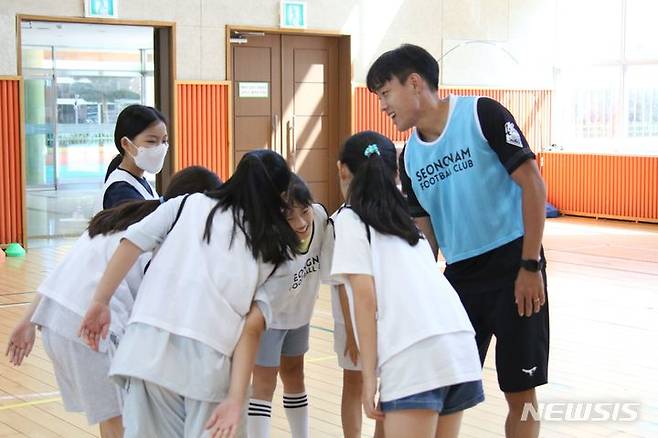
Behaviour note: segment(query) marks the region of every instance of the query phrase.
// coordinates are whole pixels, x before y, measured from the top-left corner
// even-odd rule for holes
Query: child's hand
[[[90,306],[81,324],[78,334],[89,347],[95,351],[98,351],[101,338],[103,339],[107,338],[111,319],[111,315],[109,307],[107,304],[93,301]]]
[[[353,334],[347,334],[346,345],[343,355],[349,357],[352,362],[356,367],[358,360],[359,356],[359,352],[356,341]]]
[[[368,418],[374,419],[380,421],[384,419],[384,415],[382,411],[376,408],[375,397],[377,389],[377,379],[375,375],[368,375],[364,374],[363,377],[362,402],[365,413]]]
[[[35,334],[36,326],[30,320],[23,320],[16,326],[10,336],[5,356],[9,356],[9,362],[16,366],[20,366],[24,358],[28,357],[33,347],[35,340]]]
[[[209,429],[209,436],[213,438],[235,438],[240,419],[240,415],[243,404],[238,401],[228,398],[221,402],[214,410],[205,426],[208,431]]]

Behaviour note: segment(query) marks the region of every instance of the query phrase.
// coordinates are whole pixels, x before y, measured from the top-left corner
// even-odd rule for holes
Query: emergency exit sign
[[[117,2],[119,0],[84,0],[84,11],[86,17],[97,17],[116,18],[118,17]]]
[[[280,27],[285,28],[307,28],[307,5],[305,1],[282,0],[280,10]]]

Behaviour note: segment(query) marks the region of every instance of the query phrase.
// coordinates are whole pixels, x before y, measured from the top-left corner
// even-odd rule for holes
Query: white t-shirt
[[[332,313],[334,321],[334,326],[337,325],[345,326],[345,321],[342,312],[339,296],[338,287],[341,283],[342,279],[331,279],[331,266],[333,258],[335,242],[335,228],[333,222],[338,212],[345,205],[341,205],[339,209],[331,215],[325,233],[323,245],[323,254],[329,262],[329,274],[326,278],[322,278],[322,282],[330,285],[331,296],[330,294]]]
[[[381,234],[370,226],[370,243],[366,226],[351,208],[343,208],[334,217],[335,239],[331,276],[334,281],[345,283],[350,306],[351,317],[354,321],[354,293],[345,274],[360,274],[372,276],[374,280],[377,304],[377,340],[378,366],[385,392],[382,399],[387,402],[387,393],[410,395],[417,392],[411,385],[407,388],[400,388],[397,384],[394,391],[388,391],[390,375],[385,368],[392,359],[395,366],[409,366],[421,359],[432,360],[419,349],[420,355],[412,353],[417,350],[410,348],[430,338],[452,334],[466,333],[468,341],[458,345],[447,344],[449,348],[440,352],[445,355],[470,357],[468,364],[480,366],[472,326],[457,294],[440,272],[427,241],[422,239],[413,247],[400,237]],[[427,375],[426,380],[438,381],[435,377]]]
[[[318,294],[321,278],[327,277],[331,259],[324,256],[323,243],[326,232],[328,219],[327,214],[323,206],[319,204],[313,204],[314,221],[310,245],[305,253],[298,255],[292,260],[279,266],[261,288],[271,300],[270,304],[272,317],[269,327],[275,329],[296,329],[309,323]]]
[[[273,270],[273,265],[254,258],[246,242],[246,237],[239,227],[235,227],[231,209],[218,209],[213,218],[210,244],[203,237],[207,216],[218,201],[202,194],[193,194],[188,197],[175,226],[171,229],[184,196],[177,197],[164,203],[142,221],[129,227],[124,237],[146,252],[160,246],[141,284],[129,323],[138,322],[154,326],[174,334],[198,340],[230,358],[239,339],[246,316],[253,300],[257,300],[268,324],[271,319],[269,311],[269,300],[264,291],[256,292]]]
[[[64,259],[46,278],[37,289],[39,293],[53,300],[81,317],[86,314],[97,286],[111,257],[114,253],[124,233],[120,232],[107,235],[97,235],[91,239],[86,231],[76,242]],[[120,284],[110,302],[111,316],[111,322],[110,331],[121,336],[128,321],[140,283],[144,274],[144,269],[151,257],[151,253],[144,253],[133,266]]]
[[[390,401],[438,388],[482,379],[482,370],[476,343],[473,334],[466,331],[434,336],[423,340],[395,355],[383,364],[380,370],[380,401]]]

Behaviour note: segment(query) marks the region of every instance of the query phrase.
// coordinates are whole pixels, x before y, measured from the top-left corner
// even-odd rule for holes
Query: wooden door
[[[247,43],[233,46],[233,65],[234,135],[235,161],[236,165],[245,152],[256,149],[271,149],[281,154],[281,68],[280,35],[263,35],[249,38]]]
[[[284,130],[284,154],[293,170],[299,174],[308,184],[316,200],[331,209],[337,202],[336,168],[335,164],[338,146],[337,124],[338,100],[338,48],[337,39],[328,37],[306,36],[291,36],[283,35],[282,40],[282,126]]]
[[[329,37],[278,35],[266,34],[248,37],[247,42],[233,46],[233,75],[235,164],[249,150],[267,148],[276,151],[286,158],[293,171],[297,172],[307,183],[315,199],[331,209],[338,205],[339,195],[335,165],[338,148],[338,39]]]

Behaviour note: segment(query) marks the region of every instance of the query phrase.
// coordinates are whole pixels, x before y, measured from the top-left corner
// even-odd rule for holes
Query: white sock
[[[269,438],[270,434],[271,419],[272,403],[269,401],[254,399],[250,399],[249,403],[247,424],[248,438]]]
[[[309,416],[308,397],[306,393],[292,394],[283,394],[283,403],[286,416],[288,420],[291,432],[292,438],[309,438]]]

